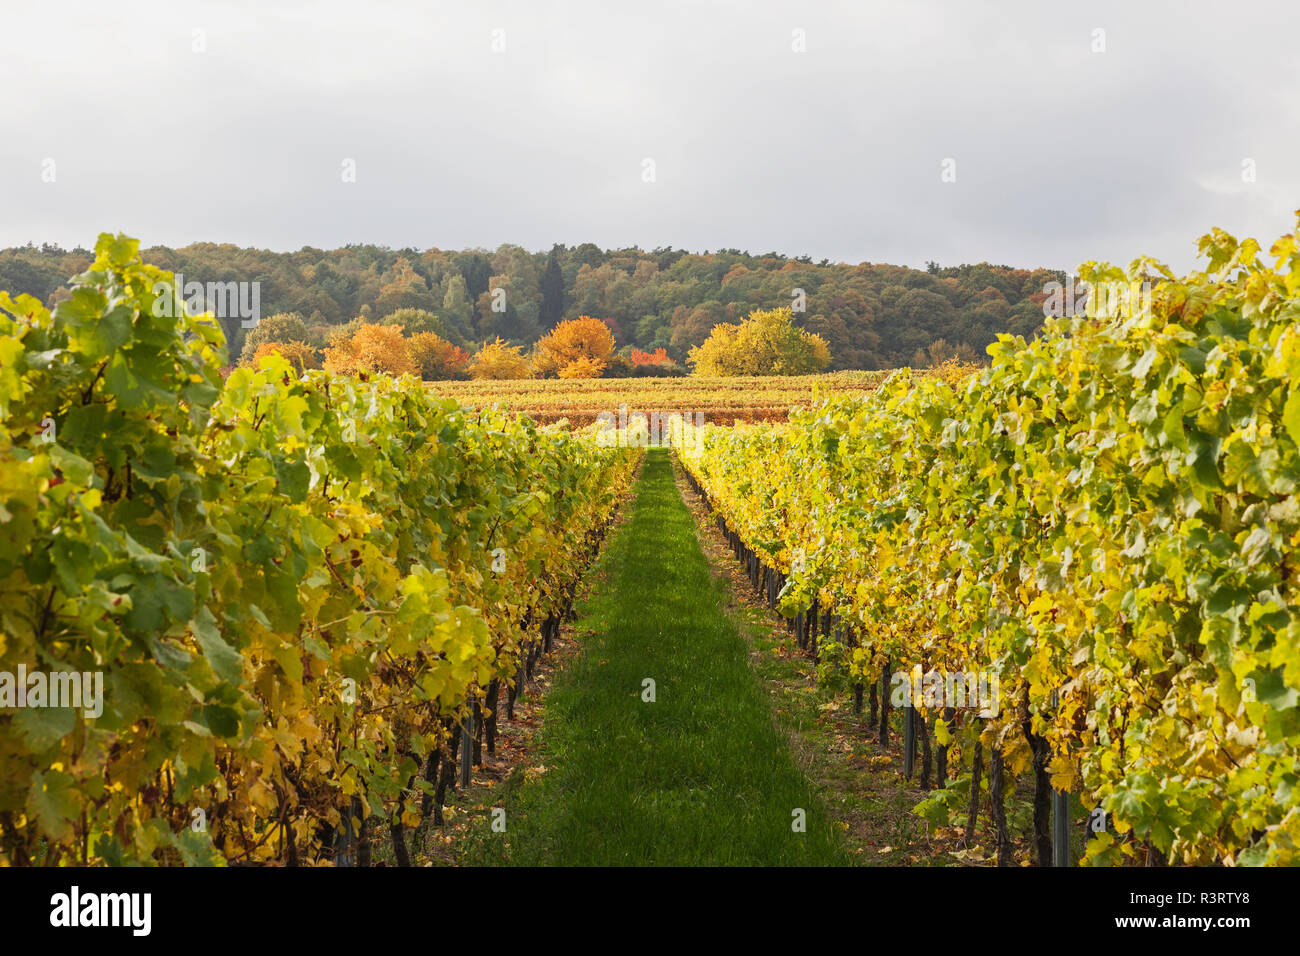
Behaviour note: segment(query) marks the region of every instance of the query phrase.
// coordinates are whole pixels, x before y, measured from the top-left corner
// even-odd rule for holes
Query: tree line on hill
[[[640,364],[678,371],[716,326],[740,323],[755,311],[790,308],[798,327],[826,343],[831,370],[937,364],[949,358],[978,361],[999,332],[1032,336],[1042,323],[1045,285],[1066,280],[1062,271],[979,264],[925,269],[867,263],[854,265],[729,249],[699,254],[670,248],[604,250],[590,243],[535,253],[509,244],[490,250],[391,249],[370,244],[282,253],[213,243],[196,243],[178,249],[156,246],[143,251],[145,261],[202,282],[259,282],[261,315],[292,314],[301,318],[306,341],[321,352],[343,331],[352,336],[362,325],[391,325],[394,313],[420,314],[420,328],[404,327],[408,335],[429,331],[471,355],[492,341],[527,352],[562,321],[596,315],[612,330],[618,359],[606,364],[606,375],[638,368],[632,356],[662,356],[662,361]],[[68,278],[84,270],[92,258],[87,250],[30,245],[0,251],[0,289],[31,294],[51,304],[61,297]],[[237,317],[222,318],[234,358],[245,352],[247,331]]]
[[[414,374],[428,381],[456,379],[589,378],[679,375],[685,372],[661,349],[651,354],[634,350],[629,358],[616,354],[614,337],[607,322],[588,316],[562,321],[537,341],[526,355],[523,345],[513,345],[498,337],[470,353],[450,341],[435,314],[417,309],[401,309],[377,324],[358,319],[334,328],[326,344],[320,345],[297,313],[279,313],[262,320],[248,335],[239,359],[241,364],[256,364],[263,356],[278,353],[299,371],[321,367],[334,374],[369,376],[376,373],[390,375]]]
[[[268,317],[249,333],[239,361],[250,365],[273,353],[282,356],[300,372],[319,366],[334,374],[369,376],[376,373],[392,375],[415,374],[425,380],[554,378],[575,379],[684,374],[662,347],[651,352],[634,349],[628,357],[618,355],[609,322],[590,316],[562,320],[525,354],[523,345],[511,345],[498,337],[471,355],[446,339],[433,313],[407,308],[393,314],[384,322],[339,325],[324,348],[313,345],[302,317],[287,312]],[[822,337],[798,327],[789,308],[756,311],[738,324],[723,323],[715,327],[702,345],[692,348],[687,361],[695,374],[703,376],[803,375],[825,371],[831,359]]]

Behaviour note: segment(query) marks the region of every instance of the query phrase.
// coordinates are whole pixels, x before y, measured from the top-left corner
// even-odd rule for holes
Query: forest
[[[597,315],[611,328],[620,355],[662,349],[679,364],[721,323],[738,323],[756,309],[793,308],[798,325],[827,343],[831,370],[930,366],[951,358],[977,362],[1000,332],[1032,337],[1043,323],[1044,286],[1066,280],[1062,271],[981,263],[944,268],[931,261],[924,271],[903,266],[869,263],[853,265],[771,253],[756,255],[733,249],[696,253],[670,248],[605,250],[589,243],[533,253],[510,243],[487,250],[395,249],[374,245],[278,252],[205,242],[177,248],[156,246],[142,250],[145,261],[203,282],[258,282],[261,316],[295,312],[305,321],[312,345],[323,349],[337,327],[359,319],[375,323],[403,308],[435,313],[445,339],[471,350],[494,338],[528,349],[563,320]],[[33,295],[52,307],[62,298],[67,280],[90,266],[91,251],[30,244],[0,251],[0,288]],[[246,332],[236,317],[222,320],[233,357],[240,354]]]

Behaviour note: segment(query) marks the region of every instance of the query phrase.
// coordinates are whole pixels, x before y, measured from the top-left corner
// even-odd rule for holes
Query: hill
[[[833,369],[880,369],[932,363],[951,357],[976,359],[999,332],[1034,335],[1043,320],[1044,284],[1065,279],[1059,271],[981,264],[942,268],[932,262],[926,271],[900,266],[866,263],[854,265],[727,249],[699,254],[670,248],[604,250],[591,244],[556,246],[547,254],[505,244],[494,250],[391,249],[372,245],[280,252],[200,242],[177,249],[157,246],[143,250],[144,260],[201,282],[260,282],[261,314],[299,312],[323,343],[331,328],[362,314],[375,321],[402,307],[434,311],[451,337],[467,344],[499,336],[529,346],[561,319],[593,314],[609,322],[620,350],[661,348],[680,362],[720,322],[736,322],[754,309],[794,305],[800,324],[828,341]],[[0,287],[54,302],[69,277],[88,267],[89,251],[30,245],[0,251]],[[235,318],[223,322],[234,355],[242,345],[244,332]]]

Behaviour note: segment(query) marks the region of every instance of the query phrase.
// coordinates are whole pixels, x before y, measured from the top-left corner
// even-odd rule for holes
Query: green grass
[[[556,681],[546,699],[540,754],[533,756],[546,770],[525,780],[517,773],[497,797],[506,810],[506,833],[492,833],[484,817],[467,847],[466,863],[532,865],[822,865],[848,862],[829,818],[774,726],[767,698],[749,664],[747,645],[723,609],[724,584],[713,579],[696,539],[694,523],[676,488],[667,451],[650,451],[628,519],[612,535],[596,572],[601,579],[580,607],[577,631],[583,648]],[[657,701],[642,702],[643,679],[654,679]],[[791,829],[796,807],[806,812],[806,833]]]

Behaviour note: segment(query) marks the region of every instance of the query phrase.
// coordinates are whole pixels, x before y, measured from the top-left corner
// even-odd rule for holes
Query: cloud
[[[1083,260],[1155,255],[1182,269],[1192,265],[1196,238],[1213,225],[1268,240],[1292,228],[1300,194],[1300,70],[1292,49],[1300,8],[1281,0],[1233,8],[1230,19],[1209,2],[1061,6],[1029,2],[905,2],[433,3],[38,3],[0,12],[0,30],[13,41],[1,61],[0,245],[47,241],[87,245],[100,230],[125,230],[152,244],[222,241],[280,249],[365,242],[404,246],[548,248],[552,242],[770,250],[836,260],[905,263],[981,261],[1071,267]],[[956,160],[956,182],[940,179],[944,159]],[[356,183],[342,182],[343,161],[355,161]],[[53,159],[55,182],[42,182],[43,161]],[[1246,159],[1255,161],[1255,182],[1241,180]],[[642,179],[645,159],[655,161],[655,182]],[[1106,51],[1093,52],[1100,28]]]

